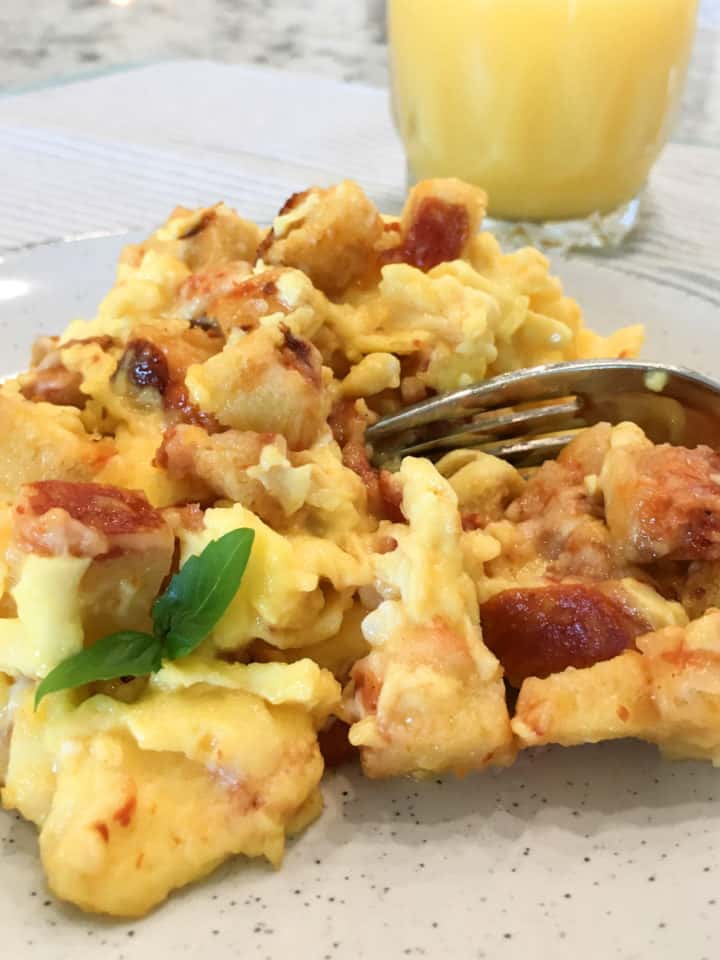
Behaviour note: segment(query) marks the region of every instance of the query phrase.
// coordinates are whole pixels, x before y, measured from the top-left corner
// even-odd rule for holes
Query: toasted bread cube
[[[389,523],[384,531],[392,549],[374,556],[375,587],[384,600],[363,622],[363,631],[372,651],[355,665],[345,696],[345,718],[354,722],[349,734],[350,743],[360,748],[364,772],[372,778],[406,774],[425,776],[444,771],[465,772],[512,761],[514,753],[501,667],[482,641],[474,584],[463,570],[460,519],[455,491],[428,461],[407,457],[401,466],[402,508],[410,526]]]
[[[0,499],[12,500],[23,484],[45,480],[88,481],[97,475],[114,450],[113,442],[108,439],[98,439],[86,433],[81,420],[80,411],[71,407],[62,407],[43,402],[32,402],[19,395],[0,391],[0,421],[3,425],[0,441]]]
[[[174,536],[161,513],[151,506],[143,494],[106,485],[45,481],[23,487],[14,510],[14,543],[19,549],[19,578],[23,575],[22,556],[83,558],[90,561],[79,583],[79,601],[86,644],[117,630],[147,630],[151,624],[150,612],[153,602],[170,570],[174,547]]]

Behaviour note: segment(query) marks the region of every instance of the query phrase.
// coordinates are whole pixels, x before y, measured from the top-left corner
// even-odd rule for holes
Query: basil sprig
[[[189,654],[205,639],[226,611],[239,587],[248,562],[255,532],[247,527],[230,532],[209,543],[199,555],[190,557],[172,578],[166,590],[155,602],[152,609],[153,632],[122,631],[107,636],[58,664],[39,684],[35,697],[35,708],[46,694],[83,685],[95,681],[147,675],[160,669],[163,659],[174,660]]]

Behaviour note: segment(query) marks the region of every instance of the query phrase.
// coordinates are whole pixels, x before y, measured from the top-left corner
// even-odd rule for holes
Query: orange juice
[[[681,93],[693,35],[698,0],[389,0],[389,25],[392,54],[395,112],[413,178],[456,175],[488,190],[491,215],[508,220],[560,220],[610,212],[631,200],[640,191],[662,146]]]

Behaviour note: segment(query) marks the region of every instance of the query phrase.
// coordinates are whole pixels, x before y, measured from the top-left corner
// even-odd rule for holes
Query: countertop
[[[172,0],[3,0],[0,9],[0,89],[26,88],[131,64],[194,57],[230,62],[247,62],[322,74],[384,87],[388,80],[384,0],[303,0],[302,4],[284,0],[196,0],[192,3],[179,3]],[[683,108],[673,139],[679,142],[720,147],[720,0],[701,0],[698,31]]]
[[[190,4],[168,0],[3,0],[0,10],[0,84],[4,86],[36,84],[62,76],[80,74],[136,62],[193,57],[228,62],[243,62],[324,74],[345,80],[384,85],[387,81],[385,30],[385,0],[303,0],[302,4],[286,0],[196,0]]]

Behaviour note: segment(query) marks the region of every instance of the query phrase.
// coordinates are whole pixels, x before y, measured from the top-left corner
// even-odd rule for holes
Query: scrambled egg
[[[334,678],[307,660],[291,665],[194,664],[159,672],[136,701],[129,704],[99,693],[76,705],[71,694],[55,694],[54,702],[33,712],[32,688],[28,687],[15,707],[3,802],[38,824],[41,857],[52,891],[86,909],[126,916],[142,915],[176,888],[203,876],[232,854],[263,856],[277,865],[282,857],[285,835],[301,829],[317,816],[322,806],[318,790],[323,766],[315,732],[337,700],[339,688]]]
[[[423,398],[519,367],[580,357],[633,356],[643,332],[632,326],[603,339],[583,325],[582,315],[535,249],[504,255],[491,235],[480,231],[485,203],[483,192],[453,179],[416,185],[400,218],[382,217],[356,183],[293,195],[266,231],[221,204],[193,211],[180,208],[145,242],[124,250],[114,286],[91,320],[74,320],[61,336],[37,341],[29,371],[0,387],[0,777],[3,804],[38,824],[42,862],[54,893],[86,910],[138,916],[235,853],[280,862],[286,836],[304,828],[320,812],[324,732],[345,730],[369,777],[467,772],[512,763],[518,750],[542,743],[572,744],[630,734],[658,744],[668,755],[720,758],[718,565],[720,561],[720,461],[711,451],[656,447],[631,425],[595,427],[529,478],[481,451],[455,451],[436,463],[407,457],[395,474],[371,466],[363,432],[377,417]],[[241,526],[255,530],[254,546],[242,584],[225,614],[195,653],[147,678],[122,678],[49,695],[33,710],[35,686],[59,662],[115,630],[148,630],[152,603],[173,571],[214,539]]]

